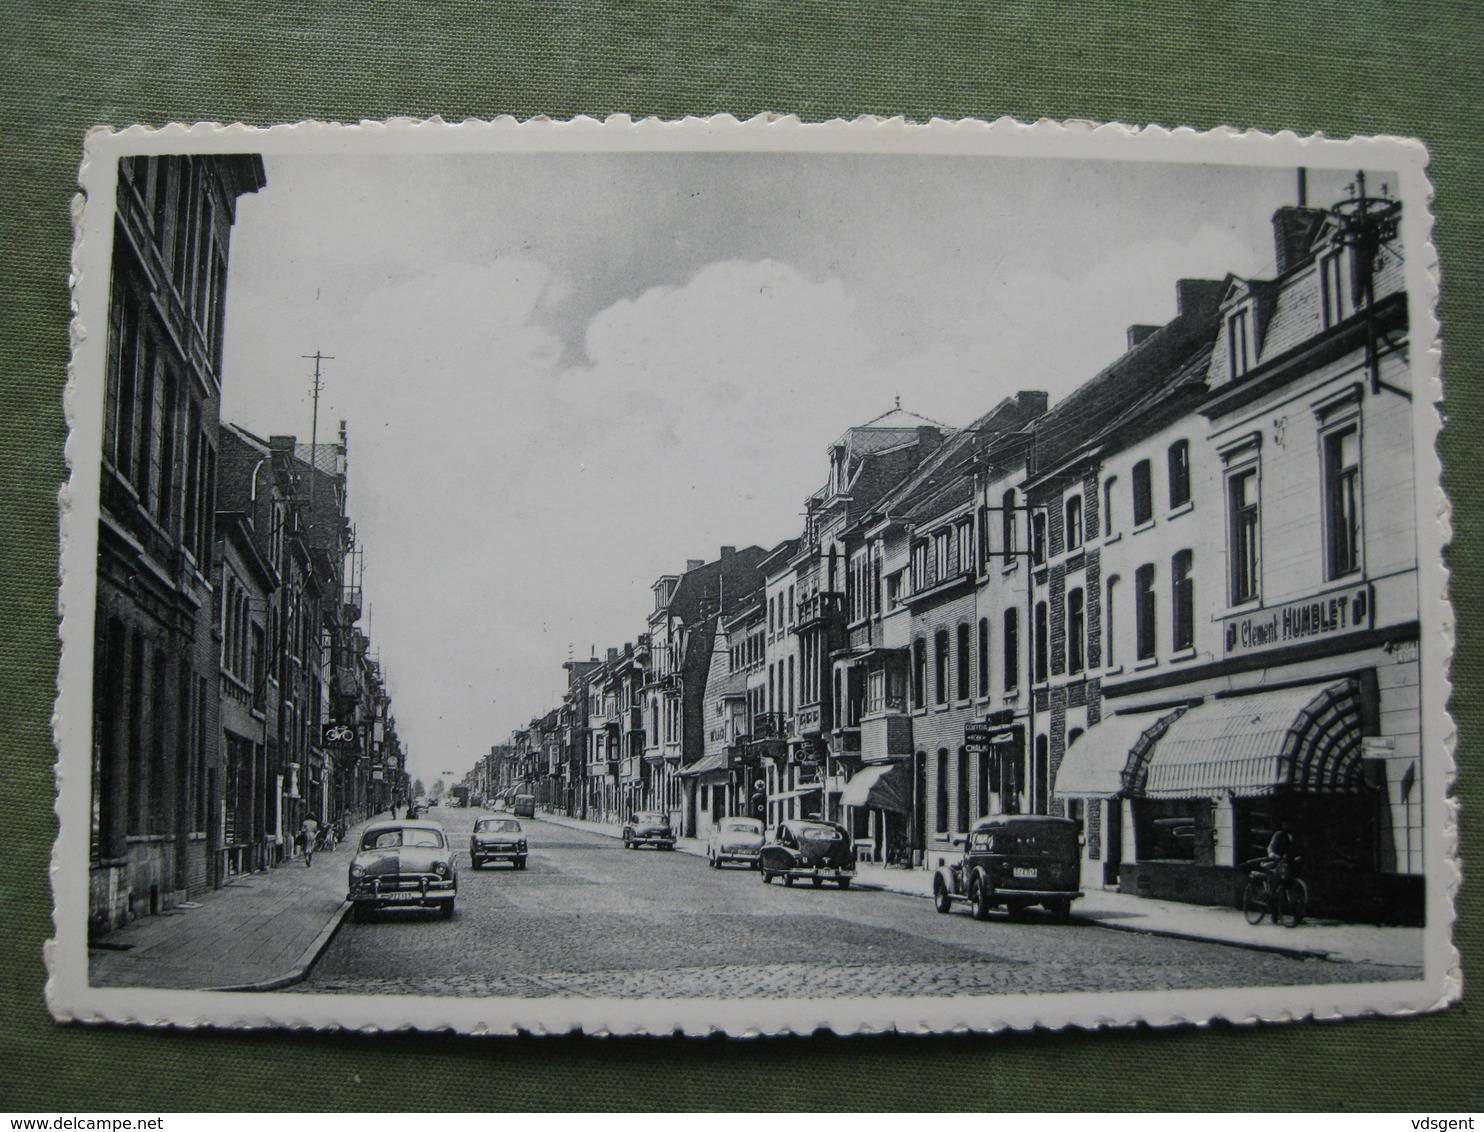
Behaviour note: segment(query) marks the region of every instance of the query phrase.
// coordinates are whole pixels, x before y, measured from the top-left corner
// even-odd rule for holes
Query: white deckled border
[[[1456,729],[1447,711],[1455,630],[1443,552],[1451,537],[1451,509],[1440,480],[1441,341],[1436,309],[1440,281],[1424,145],[1397,137],[1335,139],[1222,128],[1208,131],[1070,121],[855,119],[806,124],[794,115],[767,114],[742,121],[727,115],[669,121],[628,117],[443,122],[440,118],[344,124],[309,122],[263,128],[205,123],[90,131],[73,202],[71,355],[65,398],[69,481],[59,490],[62,654],[54,716],[60,833],[52,854],[55,936],[46,944],[47,1004],[57,1020],[162,1026],[275,1027],[361,1031],[429,1030],[479,1034],[808,1034],[825,1028],[839,1034],[984,1032],[1065,1027],[1095,1028],[1342,1018],[1366,1014],[1405,1016],[1441,1009],[1462,996],[1462,976],[1452,934],[1460,871],[1454,778]],[[107,302],[117,159],[123,154],[260,152],[264,155],[645,152],[863,153],[1043,157],[1152,162],[1397,169],[1406,263],[1414,388],[1425,394],[1413,403],[1418,515],[1436,519],[1418,530],[1423,687],[1421,708],[1427,889],[1424,977],[1416,982],[1138,992],[906,998],[781,1000],[436,998],[93,988],[87,984],[88,824],[101,405]]]

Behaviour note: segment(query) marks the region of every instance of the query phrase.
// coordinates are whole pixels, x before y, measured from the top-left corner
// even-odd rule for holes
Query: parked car
[[[856,865],[852,841],[846,830],[838,824],[816,819],[786,821],[780,823],[761,847],[759,867],[765,883],[770,883],[774,877],[781,877],[789,887],[798,879],[809,879],[817,888],[830,879],[842,889],[848,888],[854,876]]]
[[[935,909],[940,913],[948,913],[956,903],[967,903],[976,919],[985,920],[994,907],[1004,907],[1014,915],[1033,905],[1040,904],[1059,920],[1068,918],[1073,901],[1083,894],[1078,890],[1080,871],[1079,825],[1075,820],[1037,815],[1002,815],[982,819],[974,824],[964,842],[962,859],[948,865],[940,858],[933,884]]]
[[[515,796],[510,810],[518,817],[535,817],[536,803],[534,795],[523,794]]]
[[[477,819],[468,845],[473,868],[481,868],[488,861],[507,860],[519,871],[526,867],[528,845],[520,821],[513,817],[489,817]]]
[[[433,821],[379,821],[365,827],[356,854],[349,867],[347,900],[353,904],[355,919],[366,920],[377,908],[410,906],[436,908],[444,918],[452,917],[457,893],[457,875],[450,846],[443,827]]]
[[[718,868],[727,863],[741,863],[757,870],[760,852],[764,839],[764,827],[762,821],[746,817],[728,817],[722,819],[715,827],[708,841],[707,858],[711,867]]]
[[[643,811],[632,814],[621,830],[625,849],[636,849],[643,845],[650,845],[662,850],[673,850],[676,839],[667,814],[655,811]]]

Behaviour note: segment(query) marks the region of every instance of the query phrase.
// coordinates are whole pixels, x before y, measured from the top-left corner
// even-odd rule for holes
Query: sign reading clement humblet
[[[1242,655],[1360,631],[1371,627],[1371,602],[1370,585],[1358,585],[1332,590],[1298,600],[1247,611],[1223,619],[1226,656]]]

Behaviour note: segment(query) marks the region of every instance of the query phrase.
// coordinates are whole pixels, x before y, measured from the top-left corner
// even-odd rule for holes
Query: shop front
[[[895,863],[909,861],[912,788],[910,760],[900,759],[885,763],[862,766],[845,783],[839,797],[840,813],[857,846],[857,854],[878,862]]]

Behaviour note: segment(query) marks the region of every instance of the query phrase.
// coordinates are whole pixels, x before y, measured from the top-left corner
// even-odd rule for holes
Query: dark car
[[[815,819],[785,821],[779,824],[760,849],[760,871],[765,884],[781,876],[787,886],[796,880],[808,878],[817,888],[830,879],[842,889],[848,888],[855,874],[855,860],[853,844],[848,832],[839,824]]]
[[[636,849],[643,845],[650,845],[662,850],[673,850],[676,838],[667,814],[655,811],[641,811],[631,815],[622,832],[623,841],[625,849]]]
[[[515,817],[486,817],[477,820],[470,838],[469,848],[471,863],[474,868],[482,868],[487,861],[508,860],[518,871],[526,867],[528,847],[521,823]]]
[[[517,817],[535,817],[536,801],[533,795],[521,794],[514,797],[510,809]]]
[[[435,907],[444,918],[452,917],[457,893],[457,878],[452,851],[442,826],[432,821],[379,821],[364,828],[356,855],[349,866],[347,900],[353,904],[356,920],[365,920],[377,907]]]
[[[940,860],[933,884],[935,909],[942,914],[950,911],[955,903],[967,903],[976,919],[985,920],[994,907],[1004,907],[1014,915],[1035,904],[1043,905],[1057,920],[1068,918],[1073,900],[1083,895],[1078,888],[1080,872],[1079,825],[1075,820],[1037,815],[1001,815],[976,821],[965,840],[962,858],[949,865]]]

